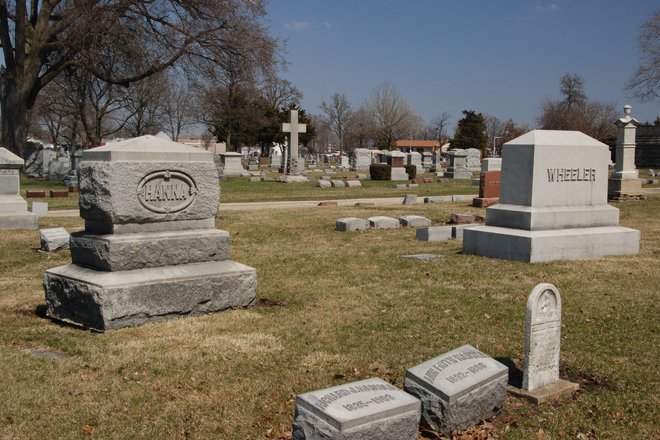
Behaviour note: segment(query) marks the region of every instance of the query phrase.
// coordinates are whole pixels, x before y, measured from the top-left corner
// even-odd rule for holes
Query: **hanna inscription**
[[[197,189],[194,181],[191,177],[184,173],[176,171],[165,170],[151,173],[145,176],[138,185],[137,192],[138,199],[143,206],[150,211],[157,213],[168,213],[181,211],[190,205],[197,193]]]

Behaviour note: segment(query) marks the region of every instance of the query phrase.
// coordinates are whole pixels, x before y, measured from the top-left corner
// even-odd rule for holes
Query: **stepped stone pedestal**
[[[636,255],[639,251],[640,231],[618,226],[619,210],[607,204],[607,196],[609,152],[606,145],[580,132],[567,131],[535,130],[506,143],[503,148],[500,203],[487,208],[487,225],[468,229],[464,232],[463,253],[530,262],[587,259],[611,255]]]
[[[108,146],[85,151],[79,168],[80,184],[80,215],[85,221],[85,231],[71,235],[72,264],[50,269],[43,275],[48,317],[97,331],[133,326],[169,317],[207,313],[235,307],[248,307],[254,304],[256,291],[256,269],[229,260],[229,233],[215,229],[215,218],[218,211],[220,188],[212,153],[152,136],[144,136]]]
[[[27,202],[19,195],[20,191],[20,184],[19,171],[23,166],[24,162],[23,159],[4,148],[0,148],[0,230],[33,229],[37,229],[37,217],[28,211]]]

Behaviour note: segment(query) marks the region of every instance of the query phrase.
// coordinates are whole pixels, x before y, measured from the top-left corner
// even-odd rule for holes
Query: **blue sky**
[[[304,94],[302,105],[309,112],[321,115],[320,103],[336,92],[344,93],[355,109],[364,102],[378,85],[389,81],[426,121],[445,111],[451,115],[450,126],[455,125],[465,108],[534,126],[544,97],[559,98],[559,79],[566,73],[577,73],[585,79],[585,91],[589,99],[614,103],[619,110],[626,104],[632,105],[634,117],[641,121],[653,121],[660,113],[659,102],[643,104],[625,96],[624,86],[641,61],[636,44],[639,27],[660,5],[656,0],[615,1],[611,0],[351,0],[270,0],[267,10],[271,34],[286,41],[288,69],[281,75],[294,83]]]

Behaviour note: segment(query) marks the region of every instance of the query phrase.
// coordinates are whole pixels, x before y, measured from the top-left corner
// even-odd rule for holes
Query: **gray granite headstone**
[[[344,181],[340,180],[330,180],[332,187],[341,188],[346,187],[346,185]]]
[[[70,235],[64,227],[57,227],[55,228],[46,228],[40,230],[40,250],[48,252],[52,252],[60,250],[69,249]]]
[[[432,226],[430,227],[421,227],[416,229],[416,239],[420,241],[442,242],[447,241],[451,238],[452,226]]]
[[[32,202],[31,212],[37,217],[41,217],[49,215],[48,214],[48,203],[46,202]]]
[[[220,189],[212,153],[203,150],[151,136],[143,136],[107,146],[86,150],[80,164],[80,215],[85,221],[85,230],[71,236],[72,264],[49,269],[43,279],[48,314],[51,318],[98,331],[138,325],[150,321],[185,315],[203,314],[236,307],[247,307],[254,304],[256,291],[256,269],[229,260],[229,233],[215,229],[215,218],[218,212]]]
[[[400,223],[398,219],[386,216],[374,216],[367,219],[372,227],[375,229],[383,229],[398,228],[400,227]]]
[[[404,390],[422,400],[422,424],[434,430],[449,433],[455,430],[463,430],[475,425],[480,421],[492,417],[503,407],[507,391],[508,367],[469,345],[465,345],[407,370],[404,382]]]
[[[417,195],[415,194],[406,194],[404,197],[403,201],[403,205],[414,204],[418,203],[417,202]]]
[[[332,186],[330,181],[328,180],[320,180],[318,181],[317,182],[317,187],[328,188]]]
[[[363,219],[350,217],[346,218],[340,219],[336,221],[336,231],[347,231],[364,230],[368,229],[370,225],[368,221]]]
[[[399,220],[402,226],[413,227],[411,228],[428,227],[432,225],[431,220],[425,217],[416,215],[405,215],[401,217],[400,216]]]
[[[293,440],[365,440],[369,439],[386,440],[417,440],[420,415],[420,401],[378,377],[302,394],[297,397],[292,436]]]

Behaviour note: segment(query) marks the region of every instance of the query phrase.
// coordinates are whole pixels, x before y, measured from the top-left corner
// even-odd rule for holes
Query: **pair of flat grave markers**
[[[504,405],[507,392],[508,367],[468,344],[409,369],[405,375],[403,391],[379,378],[373,378],[298,395],[293,429],[293,440],[343,439],[413,440],[418,438],[419,424],[446,434],[456,430],[464,430],[498,413]],[[512,394],[527,398],[537,403],[558,398],[577,390],[577,385],[559,379],[559,367],[561,300],[558,290],[552,284],[540,284],[532,291],[527,304],[525,330],[525,369],[522,389],[508,388]]]

